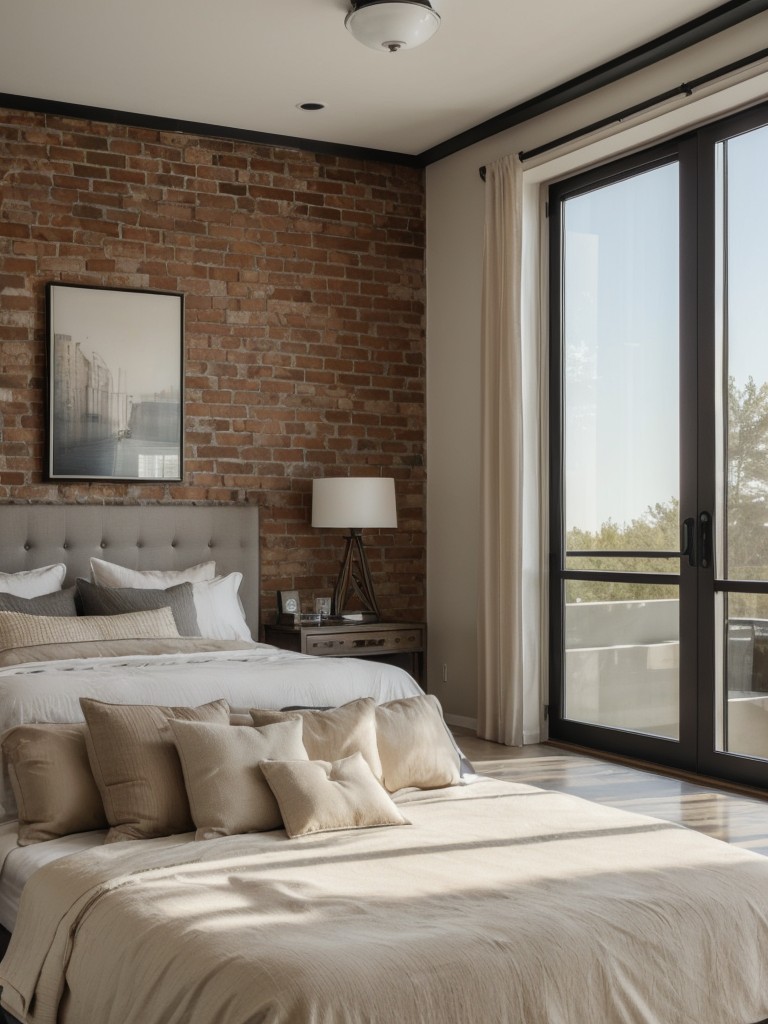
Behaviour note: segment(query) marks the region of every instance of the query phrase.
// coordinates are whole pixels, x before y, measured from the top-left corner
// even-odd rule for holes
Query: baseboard
[[[444,714],[444,716],[446,723],[452,726],[462,727],[476,733],[477,729],[477,720],[473,718],[448,714]]]

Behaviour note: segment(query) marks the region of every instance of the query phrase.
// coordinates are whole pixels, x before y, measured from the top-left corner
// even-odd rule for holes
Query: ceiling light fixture
[[[411,49],[424,43],[432,37],[440,25],[440,17],[427,0],[352,0],[352,7],[345,19],[345,26],[358,41],[373,49],[394,52],[404,49]]]

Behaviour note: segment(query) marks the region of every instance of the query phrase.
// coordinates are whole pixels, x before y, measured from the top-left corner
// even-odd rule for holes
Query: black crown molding
[[[0,107],[31,112],[149,129],[164,132],[188,134],[293,149],[419,168],[423,166],[419,156],[306,138],[267,133],[244,129],[132,112],[5,93],[0,93]]]
[[[713,10],[649,42],[561,84],[419,154],[424,167],[476,143],[588,94],[659,62],[768,10],[768,0],[730,0]]]
[[[716,8],[652,40],[503,112],[416,155],[229,127],[4,93],[0,93],[0,105],[8,108],[157,130],[241,141],[418,168],[423,168],[452,154],[648,67],[712,37],[768,10],[768,0],[730,0]]]

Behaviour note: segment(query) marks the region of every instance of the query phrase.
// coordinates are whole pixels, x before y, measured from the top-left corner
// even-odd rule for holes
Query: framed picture
[[[289,619],[292,621],[300,616],[301,612],[300,596],[298,591],[293,590],[289,591],[278,591],[276,595],[277,601],[278,620],[283,621]]]
[[[52,480],[76,479],[154,482],[182,480],[183,464],[183,366],[184,298],[178,293],[51,283],[47,284],[48,362],[49,372],[47,477]]]

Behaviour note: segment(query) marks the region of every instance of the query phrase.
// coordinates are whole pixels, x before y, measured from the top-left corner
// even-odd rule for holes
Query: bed
[[[24,661],[0,669],[0,728],[9,736],[28,722],[47,723],[67,740],[86,734],[91,767],[113,812],[121,792],[102,765],[114,722],[134,732],[160,705],[175,704],[181,715],[169,725],[197,829],[130,841],[119,822],[19,847],[15,822],[0,823],[0,920],[14,935],[0,968],[1,1004],[9,1019],[29,1024],[424,1024],[763,1024],[768,1016],[768,860],[670,823],[472,774],[445,728],[438,704],[399,669],[353,659],[315,659],[241,641],[233,649],[131,654]],[[91,556],[140,570],[159,565],[184,568],[215,554],[218,572],[240,571],[259,551],[255,510],[202,509],[135,510],[8,507],[0,509],[0,568],[15,572],[58,561],[66,561],[69,577],[88,572]],[[250,623],[258,620],[258,573],[251,572],[242,596]],[[247,760],[257,748],[267,753],[257,787]],[[211,765],[234,764],[231,775],[213,785]],[[14,797],[5,774],[0,796],[8,814]]]

